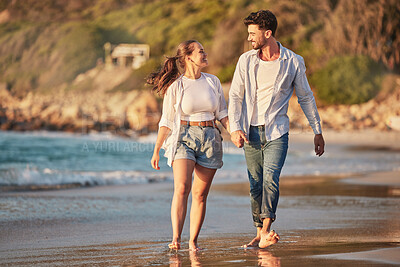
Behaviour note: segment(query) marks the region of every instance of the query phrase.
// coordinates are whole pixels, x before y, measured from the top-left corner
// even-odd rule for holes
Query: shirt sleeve
[[[219,93],[219,100],[218,98],[219,103],[218,105],[219,107],[216,113],[216,119],[219,120],[220,120],[228,116],[228,112],[226,103],[223,90],[219,79],[216,76],[216,81],[217,89]]]
[[[321,134],[322,132],[320,117],[316,106],[316,102],[306,76],[306,69],[305,65],[304,60],[301,56],[298,56],[299,65],[297,69],[296,76],[294,81],[295,91],[298,98],[298,102],[307,118],[311,127],[312,127],[314,134]]]
[[[231,86],[229,93],[229,104],[228,113],[231,133],[239,130],[243,130],[240,124],[240,121],[242,113],[242,108],[244,96],[245,81],[244,80],[244,73],[241,62],[243,61],[243,54],[239,59],[236,67],[232,81]]]
[[[163,102],[162,113],[161,119],[159,123],[159,127],[163,126],[168,128],[172,130],[173,129],[175,113],[175,109],[174,107],[176,99],[175,98],[175,92],[176,82],[174,82],[167,90],[164,96]]]

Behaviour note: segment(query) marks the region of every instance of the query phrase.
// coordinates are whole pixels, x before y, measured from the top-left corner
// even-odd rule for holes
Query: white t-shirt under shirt
[[[214,112],[216,111],[218,104],[218,100],[215,94],[214,90],[207,81],[203,74],[197,79],[190,79],[184,76],[182,77],[183,85],[184,90],[183,91],[182,103],[181,104],[182,112],[181,119],[188,121],[207,121],[215,119]]]
[[[279,71],[279,59],[272,61],[264,61],[259,58],[259,63],[256,75],[257,88],[256,93],[256,99],[252,117],[251,122],[251,126],[265,125],[265,114],[270,104],[273,91],[274,84],[276,80],[277,75]]]

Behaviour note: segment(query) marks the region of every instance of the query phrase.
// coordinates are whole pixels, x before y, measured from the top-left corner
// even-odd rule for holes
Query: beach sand
[[[276,222],[271,227],[281,235],[280,242],[266,249],[244,249],[240,247],[254,237],[255,229],[252,225],[247,182],[218,182],[217,177],[208,199],[207,214],[199,240],[202,251],[195,253],[188,252],[188,217],[184,228],[182,250],[177,252],[168,250],[167,246],[172,232],[170,222],[170,204],[172,196],[172,184],[167,182],[118,186],[106,186],[75,188],[64,190],[49,190],[22,192],[0,192],[1,210],[8,210],[0,214],[0,265],[17,266],[89,265],[98,266],[285,266],[353,266],[358,265],[379,266],[389,264],[400,265],[400,169],[394,171],[346,175],[281,177],[281,193]],[[348,144],[363,149],[377,149],[355,137],[348,137]],[[300,134],[291,139],[298,143],[311,141],[308,136]],[[379,145],[385,149],[397,149],[396,145],[391,146],[388,140]],[[339,136],[331,136],[327,133],[326,140],[342,142]]]
[[[240,247],[251,239],[255,231],[251,221],[248,194],[248,185],[244,183],[229,184],[216,182],[211,189],[206,220],[198,243],[205,249],[195,254],[187,252],[188,228],[186,223],[183,236],[183,249],[178,252],[171,252],[166,248],[171,234],[169,215],[169,209],[173,185],[167,183],[100,187],[47,191],[3,193],[1,198],[13,198],[17,201],[27,201],[24,217],[16,211],[14,217],[22,219],[1,222],[0,264],[24,266],[39,265],[95,265],[102,266],[115,265],[138,266],[155,265],[162,266],[195,264],[217,266],[265,266],[294,265],[299,266],[329,264],[327,265],[381,264],[388,263],[399,264],[400,244],[400,200],[395,192],[400,188],[400,184],[396,182],[390,185],[373,186],[355,182],[364,179],[380,179],[382,173],[375,173],[368,176],[346,177],[337,176],[281,177],[281,197],[276,221],[272,226],[282,237],[279,243],[267,249],[244,249]],[[53,204],[63,211],[52,210]],[[399,172],[393,172],[393,177],[399,177]],[[57,201],[66,202],[64,208]]]

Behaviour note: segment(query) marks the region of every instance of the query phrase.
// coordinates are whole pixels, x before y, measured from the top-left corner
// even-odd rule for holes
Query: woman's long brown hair
[[[179,67],[184,71],[185,67],[185,55],[191,55],[194,50],[193,43],[199,43],[195,40],[189,40],[184,42],[179,45],[175,56],[171,57],[167,57],[163,65],[159,71],[154,72],[149,75],[147,79],[147,83],[153,85],[152,90],[156,92],[160,95],[165,95],[168,88],[181,74]]]

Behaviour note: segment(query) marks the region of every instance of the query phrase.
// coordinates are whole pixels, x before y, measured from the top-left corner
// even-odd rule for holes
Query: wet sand
[[[356,182],[365,179],[379,181],[381,177],[391,175],[376,173],[365,176],[359,175],[354,177],[334,176],[281,177],[281,195],[276,222],[272,226],[282,237],[279,243],[267,249],[244,249],[240,247],[251,239],[255,231],[251,221],[247,183],[226,184],[217,182],[212,187],[208,203],[207,215],[199,242],[204,250],[194,254],[187,251],[188,223],[184,227],[182,250],[178,252],[170,252],[166,246],[171,235],[169,209],[173,184],[165,183],[122,186],[114,186],[31,192],[7,192],[0,195],[2,203],[19,202],[19,210],[14,210],[13,217],[0,219],[0,264],[20,266],[42,265],[151,266],[187,266],[191,264],[195,266],[276,266],[343,265],[347,266],[364,265],[400,264],[399,256],[400,252],[400,207],[398,172],[392,172],[391,184],[373,185]]]

